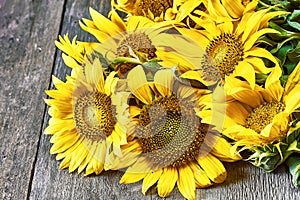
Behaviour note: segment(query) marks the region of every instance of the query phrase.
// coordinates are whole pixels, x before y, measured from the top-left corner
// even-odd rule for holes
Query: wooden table
[[[128,185],[120,185],[119,182],[122,172],[106,172],[98,176],[85,177],[81,174],[69,173],[65,170],[58,170],[59,162],[55,160],[55,156],[49,154],[50,144],[50,137],[42,134],[49,120],[46,107],[43,100],[46,96],[44,90],[53,87],[51,81],[51,73],[64,80],[66,75],[71,71],[62,63],[61,52],[56,49],[54,43],[59,34],[64,34],[68,32],[71,38],[76,34],[80,35],[77,39],[86,40],[92,40],[80,29],[77,21],[83,17],[89,18],[88,7],[90,6],[98,10],[102,13],[107,14],[110,8],[110,0],[77,0],[73,1],[53,0],[0,0],[0,7],[0,112],[0,160],[0,199],[7,199],[122,199],[162,199],[157,195],[154,186],[145,197],[141,192],[141,182]],[[259,169],[243,162],[225,164],[228,171],[228,179],[222,184],[206,189],[197,189],[197,199],[300,199],[300,190],[292,186],[291,177],[286,167],[282,166],[273,173],[268,174]],[[167,199],[184,199],[176,188]]]

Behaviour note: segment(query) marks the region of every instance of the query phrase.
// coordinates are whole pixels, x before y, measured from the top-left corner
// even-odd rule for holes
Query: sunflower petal
[[[163,171],[161,168],[160,170],[158,170],[154,172],[149,173],[144,179],[143,181],[142,188],[142,193],[145,195],[148,189],[154,184],[158,181]]]
[[[270,52],[265,49],[257,47],[253,47],[253,48],[246,52],[245,51],[244,58],[247,58],[249,56],[259,57],[266,58],[272,61],[275,65],[275,66],[279,66],[279,65],[276,59]]]
[[[172,191],[178,179],[178,173],[176,168],[172,167],[168,166],[170,167],[167,167],[163,168],[163,172],[160,178],[157,183],[158,193],[160,197],[167,197]]]
[[[140,66],[138,66],[134,68],[128,73],[127,79],[128,81],[128,86],[133,94],[144,103],[149,104],[152,102],[152,99],[150,87],[149,88],[145,73],[142,67]]]
[[[140,181],[141,180],[147,176],[147,173],[133,173],[125,172],[125,173],[122,177],[120,181],[120,184],[128,184]]]
[[[195,179],[196,187],[199,188],[205,188],[211,186],[213,184],[210,180],[205,172],[201,169],[199,165],[193,162],[189,164],[189,165],[193,172]]]
[[[196,190],[195,192],[196,186],[196,185],[193,172],[190,167],[186,165],[187,166],[180,167],[178,170],[179,175],[177,183],[178,188],[181,194],[186,198],[190,200],[194,200],[196,195]]]
[[[289,77],[286,83],[285,88],[285,93],[287,94],[296,86],[294,85],[298,85],[300,81],[300,61],[295,68],[289,76]]]
[[[156,73],[154,77],[154,82],[155,86],[159,93],[163,96],[169,96],[172,94],[173,90],[174,77],[173,73],[170,69],[166,69],[164,70],[160,70],[157,72]]]
[[[252,35],[249,38],[245,43],[244,46],[244,51],[247,51],[253,47],[255,43],[259,38],[260,37],[265,34],[270,33],[279,33],[278,31],[270,28],[267,28],[260,30],[256,32]]]
[[[266,91],[275,99],[279,102],[283,94],[284,89],[283,88],[281,85],[280,80],[281,79],[279,79],[282,74],[280,67],[275,67],[274,69],[268,77],[265,84]]]
[[[241,3],[241,1],[229,0],[221,0],[222,4],[226,9],[229,14],[234,18],[238,18],[242,16],[244,9],[244,7]]]
[[[271,72],[272,70],[272,68],[267,68],[264,63],[262,59],[257,57],[248,57],[244,59],[244,61],[250,63],[253,67],[255,71],[255,72],[260,73],[267,74]]]
[[[202,157],[198,157],[197,160],[199,164],[201,167],[212,181],[216,183],[221,183],[226,179],[227,173],[225,168],[221,162],[216,158],[213,156],[209,154],[205,155],[207,156]]]
[[[255,72],[251,64],[250,64],[246,62],[242,61],[240,62],[239,62],[235,69],[234,73],[232,74],[235,76],[243,77],[249,84],[251,89],[253,90],[255,87]]]

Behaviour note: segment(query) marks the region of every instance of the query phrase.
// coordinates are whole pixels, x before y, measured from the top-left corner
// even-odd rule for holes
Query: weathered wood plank
[[[55,156],[48,154],[51,146],[49,142],[50,137],[42,135],[35,171],[32,184],[32,188],[30,196],[31,199],[161,199],[156,193],[154,186],[145,198],[141,193],[141,182],[129,185],[118,185],[122,172],[106,172],[98,176],[83,177],[83,174],[78,175],[74,173],[70,174],[65,170],[58,170],[59,162],[55,161]],[[247,163],[240,162],[238,163],[226,163],[225,165],[228,170],[228,178],[223,184],[205,189],[197,190],[197,199],[296,199],[300,199],[300,191],[294,188],[291,182],[291,178],[284,166],[281,167],[273,173],[265,173],[261,170],[252,166]],[[75,34],[79,34],[79,39],[92,40],[93,38],[81,31],[77,23],[80,18],[89,16],[88,11],[88,6],[91,6],[106,15],[109,8],[109,0],[103,2],[100,0],[91,2],[86,0],[73,2],[68,1],[66,7],[61,34],[69,33],[71,39]],[[56,51],[58,52],[53,73],[61,79],[65,80],[65,74],[71,71],[63,65],[60,55],[60,51]],[[176,188],[167,199],[184,199]],[[45,128],[50,117],[46,114],[43,126]]]
[[[58,32],[62,10],[63,1],[58,1],[44,0],[40,1],[20,0],[13,0],[0,2],[0,56],[0,135],[0,199],[26,199],[32,176],[41,130],[45,106],[42,99],[46,97],[42,91],[48,87],[54,59],[55,48],[53,42]]]
[[[55,160],[55,155],[48,155],[51,147],[49,140],[50,140],[50,136],[43,135],[40,142],[40,146],[31,190],[30,199],[111,199],[140,199],[144,198],[140,191],[141,191],[141,184],[139,183],[128,185],[120,185],[119,183],[122,173],[120,172],[105,172],[99,176],[94,176],[84,177],[83,174],[79,174],[74,173],[70,174],[65,170],[59,170],[59,162]],[[104,14],[107,15],[110,8],[110,1],[106,0],[105,1],[97,0],[93,1],[83,0],[78,1],[68,1],[66,5],[63,21],[63,25],[60,34],[64,34],[68,32],[71,39],[77,34],[78,36],[78,40],[91,41],[95,39],[81,30],[77,21],[83,17],[89,18],[89,13],[88,8],[90,6],[100,11]],[[61,57],[61,52],[57,50],[57,56],[54,69],[53,74],[63,80],[65,80],[65,74],[70,74],[70,70],[63,64]],[[48,123],[49,117],[46,113],[43,128],[44,129]]]

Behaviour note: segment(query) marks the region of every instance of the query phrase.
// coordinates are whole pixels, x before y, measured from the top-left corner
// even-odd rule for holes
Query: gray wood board
[[[46,96],[43,91],[48,87],[54,60],[55,48],[53,42],[58,32],[61,20],[63,1],[56,1],[46,0],[40,1],[18,0],[0,1],[0,65],[0,148],[1,153],[0,174],[0,199],[23,199],[27,198],[33,173],[33,167],[35,163],[45,107],[43,100]]]
[[[58,170],[60,162],[56,161],[54,155],[50,155],[50,136],[40,135],[48,123],[49,117],[42,98],[46,97],[43,91],[49,87],[53,88],[51,81],[51,73],[63,80],[66,74],[70,74],[70,70],[63,64],[60,50],[55,51],[54,42],[57,37],[60,27],[60,34],[69,33],[70,38],[77,34],[79,39],[90,41],[95,39],[79,29],[78,20],[83,17],[89,18],[88,7],[92,7],[107,15],[110,5],[109,0],[77,1],[47,1],[0,1],[0,14],[5,19],[0,21],[0,47],[0,64],[1,68],[0,79],[0,148],[1,152],[0,175],[0,192],[2,199],[24,199],[28,197],[32,199],[163,199],[157,196],[154,186],[145,197],[141,193],[141,182],[128,185],[120,185],[119,182],[122,172],[105,172],[99,176],[93,176],[85,177],[81,174],[69,173],[65,170]],[[300,199],[300,191],[294,188],[291,181],[291,177],[286,167],[282,166],[273,173],[266,173],[259,169],[243,162],[225,164],[228,172],[228,178],[224,183],[210,188],[197,190],[197,199]],[[183,199],[178,190],[174,190],[167,199]]]

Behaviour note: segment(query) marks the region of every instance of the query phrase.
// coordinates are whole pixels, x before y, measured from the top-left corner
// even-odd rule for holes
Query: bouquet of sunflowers
[[[160,197],[167,197],[176,185],[183,196],[188,199],[195,199],[195,190],[224,182],[227,174],[222,162],[247,161],[269,173],[283,163],[287,164],[293,177],[294,185],[300,186],[300,127],[300,2],[296,0],[288,1],[266,0],[137,0],[112,0],[112,9],[107,17],[90,8],[91,19],[81,19],[80,24],[82,29],[95,37],[97,41],[78,41],[76,37],[70,40],[67,34],[54,43],[63,52],[62,57],[65,64],[72,69],[71,75],[66,75],[66,83],[53,76],[53,82],[56,89],[45,91],[50,98],[44,100],[49,106],[50,123],[44,132],[51,135],[51,154],[57,154],[56,159],[61,160],[60,169],[68,168],[71,173],[76,170],[80,173],[84,171],[84,175],[99,174],[104,170],[125,170],[120,183],[128,184],[142,180],[142,191],[144,195],[155,183]]]

